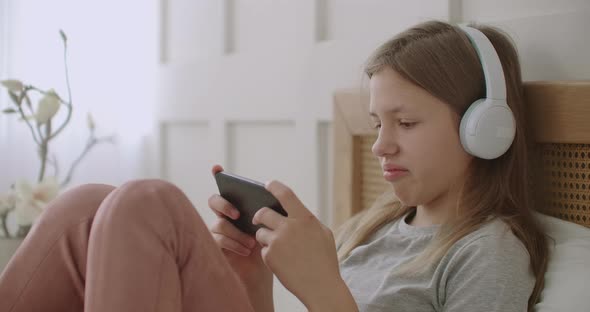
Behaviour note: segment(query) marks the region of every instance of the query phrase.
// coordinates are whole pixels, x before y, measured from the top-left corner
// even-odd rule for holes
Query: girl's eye
[[[399,124],[402,128],[407,129],[409,129],[413,127],[416,123],[417,122],[401,122],[400,120]]]
[[[381,128],[381,124],[376,124],[372,127],[375,129],[380,129]]]

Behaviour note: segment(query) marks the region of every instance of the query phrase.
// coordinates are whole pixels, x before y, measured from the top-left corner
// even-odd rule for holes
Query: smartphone
[[[223,171],[215,173],[215,179],[221,196],[233,205],[240,213],[239,218],[235,220],[228,217],[225,217],[239,229],[247,234],[254,235],[261,226],[252,224],[252,220],[257,211],[264,207],[268,207],[284,216],[288,215],[279,202],[265,187],[263,183]]]

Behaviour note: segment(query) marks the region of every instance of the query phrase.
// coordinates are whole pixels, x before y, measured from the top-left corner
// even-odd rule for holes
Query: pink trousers
[[[94,312],[221,311],[253,311],[245,289],[217,246],[203,221],[185,195],[175,185],[159,180],[142,180],[129,182],[117,188],[105,185],[82,185],[66,192],[50,203],[0,276],[0,310],[4,312],[50,312],[85,311]]]

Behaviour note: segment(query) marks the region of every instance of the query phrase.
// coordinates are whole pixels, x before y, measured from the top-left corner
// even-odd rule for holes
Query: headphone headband
[[[466,26],[459,26],[467,35],[478,54],[484,73],[486,88],[486,98],[497,100],[506,101],[506,86],[503,69],[497,53],[489,39],[479,30],[475,28]]]

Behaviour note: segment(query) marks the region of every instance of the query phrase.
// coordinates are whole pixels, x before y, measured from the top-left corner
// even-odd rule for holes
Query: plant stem
[[[114,136],[100,138],[96,138],[93,134],[91,134],[82,152],[75,160],[72,164],[69,170],[65,179],[60,185],[62,188],[68,184],[71,180],[74,171],[81,161],[92,148],[96,145],[104,142],[108,142],[112,143],[114,139]]]
[[[40,149],[41,166],[40,171],[38,177],[38,182],[40,182],[43,180],[45,172],[46,164],[47,146],[47,142],[45,141],[41,144]]]
[[[2,226],[3,231],[4,231],[6,239],[7,238],[11,238],[11,236],[8,230],[7,225],[7,215],[9,214],[5,213],[7,214],[3,214],[1,218]]]
[[[59,176],[60,168],[56,157],[54,153],[53,155],[48,155],[48,164],[54,167],[54,176],[57,177]]]
[[[71,104],[66,104],[68,111],[66,119],[64,122],[54,133],[47,137],[47,139],[48,141],[56,137],[65,127],[69,122],[71,118],[72,114],[72,108]]]
[[[71,89],[70,85],[69,76],[69,72],[67,60],[67,42],[65,41],[63,41],[64,47],[64,60],[65,74],[66,82],[68,93],[68,102],[71,106],[72,100]]]
[[[35,114],[33,110],[30,98],[27,93],[27,90],[28,92],[29,88],[27,88],[24,93],[24,99],[25,99],[30,112],[31,116],[34,116]],[[37,125],[37,133],[39,137],[39,141],[41,141],[43,140],[43,136],[41,131],[40,129],[40,125]],[[38,142],[37,144],[39,144]]]
[[[26,89],[20,97],[18,103],[16,103],[20,114],[22,119],[23,119],[30,129],[34,140],[37,144],[40,144],[39,140],[35,134],[33,127],[29,121],[26,117],[24,112],[22,108],[22,101],[25,95],[27,90]]]
[[[51,120],[49,120],[46,124],[46,137],[42,142],[40,149],[41,166],[38,179],[38,182],[40,182],[44,179],[47,161],[49,137],[51,133]]]
[[[64,60],[65,72],[66,84],[68,92],[68,102],[65,104],[68,108],[68,114],[64,123],[56,130],[54,134],[47,139],[51,139],[58,135],[65,127],[68,123],[71,117],[72,113],[72,101],[71,88],[69,78],[69,72],[67,60],[67,44],[65,40],[64,43]]]

